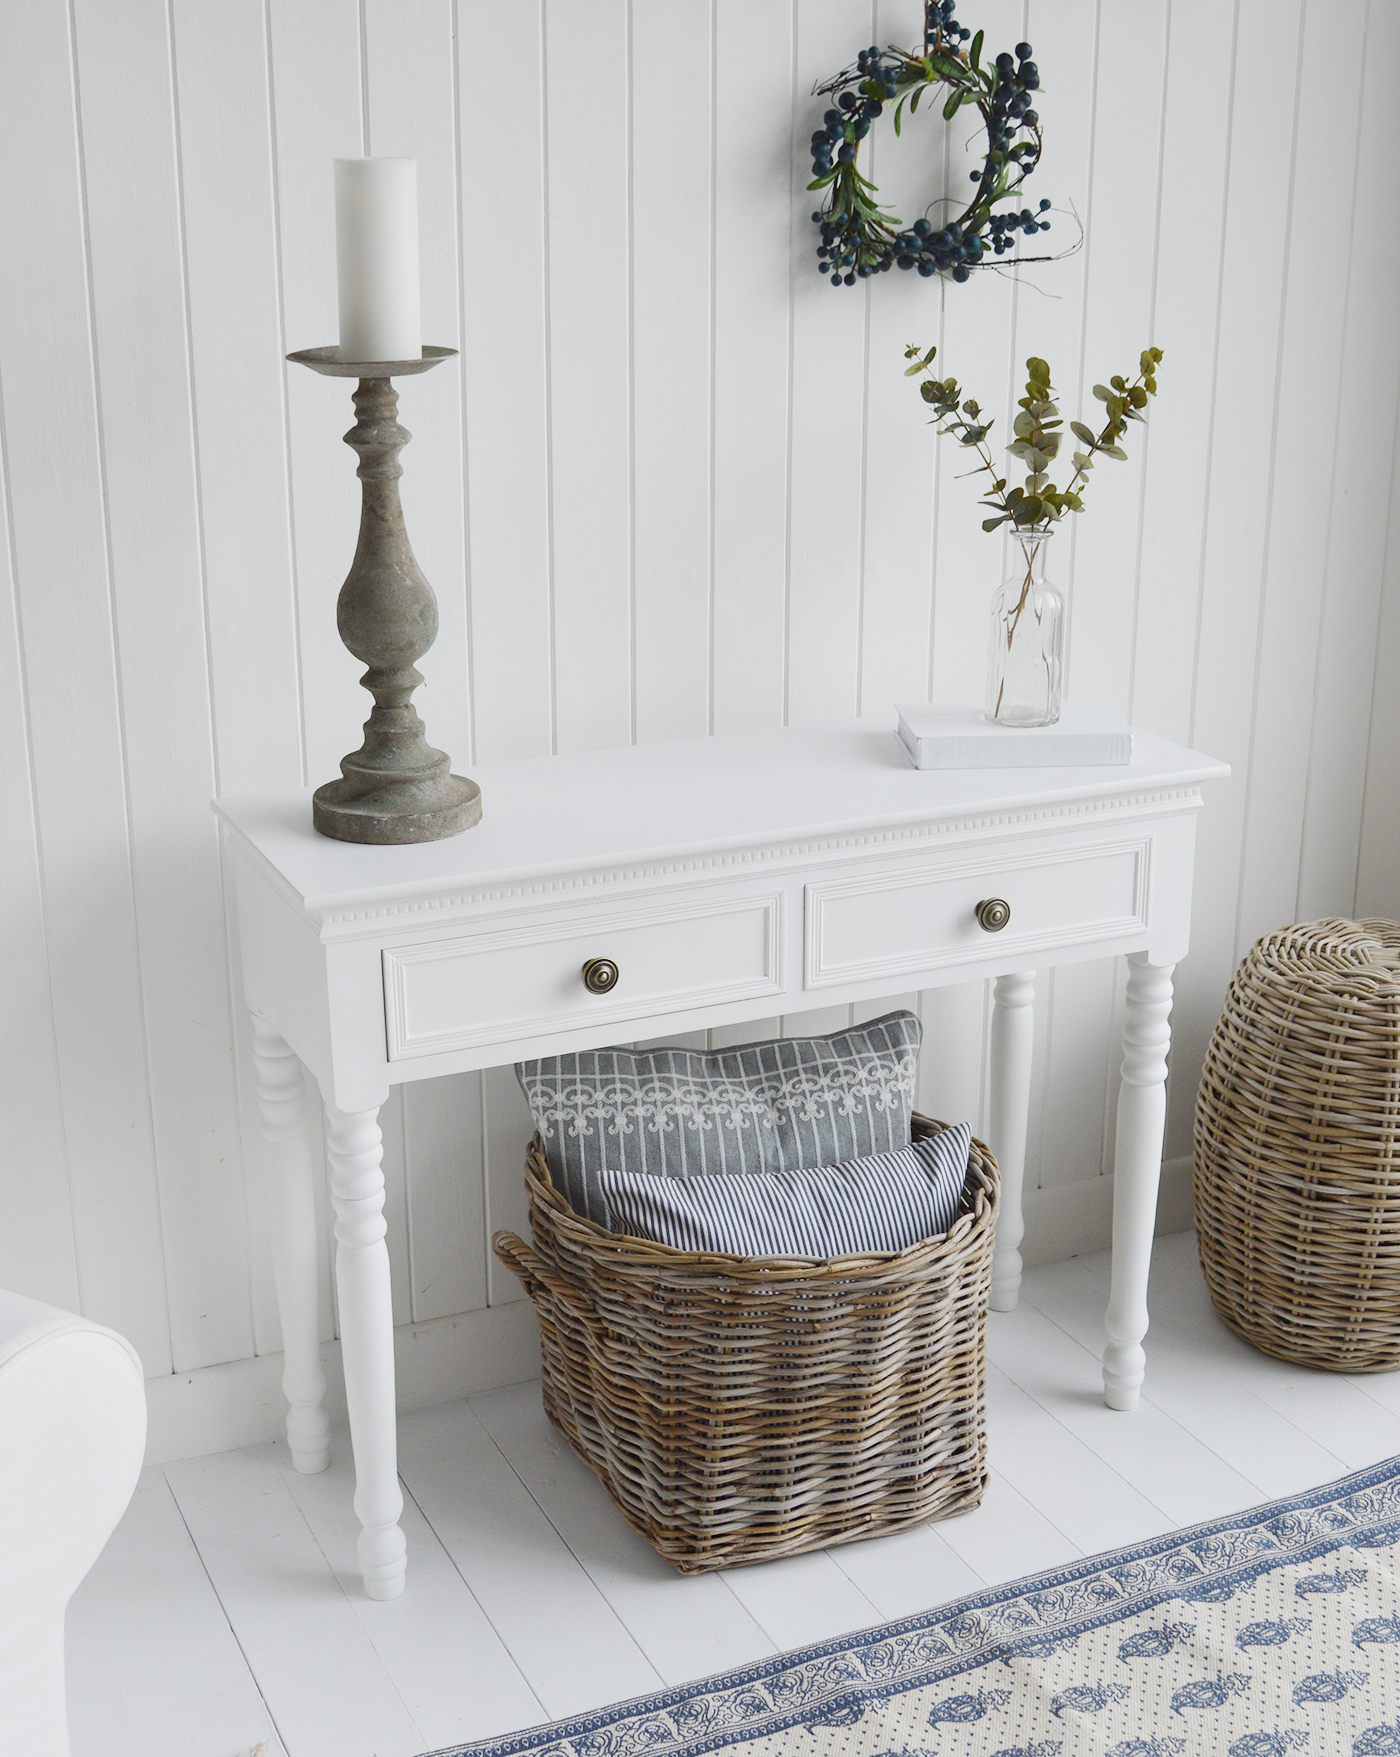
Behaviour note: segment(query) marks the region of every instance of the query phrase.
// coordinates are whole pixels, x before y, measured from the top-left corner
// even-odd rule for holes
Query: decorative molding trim
[[[537,1327],[532,1304],[523,1299],[395,1330],[396,1402],[400,1414],[534,1379],[540,1371]],[[284,1438],[286,1403],[280,1385],[285,1358],[279,1352],[147,1380],[148,1428],[146,1463],[162,1463]],[[347,1420],[340,1342],[324,1342],[320,1352],[328,1383],[326,1408],[333,1425]],[[332,1435],[332,1444],[349,1445],[344,1435]]]
[[[439,917],[495,903],[509,904],[616,886],[670,881],[696,874],[805,862],[891,848],[917,848],[950,838],[990,836],[1031,823],[1049,830],[1108,813],[1143,816],[1172,815],[1199,809],[1203,798],[1197,785],[1113,797],[1074,801],[1044,807],[852,832],[808,840],[760,842],[709,854],[684,855],[635,865],[587,867],[496,885],[457,887],[375,903],[342,906],[334,902],[298,901],[298,907],[327,939],[345,939],[378,932],[384,922]],[[242,846],[248,846],[241,831],[233,831]]]
[[[552,1028],[589,1028],[615,1020],[630,1021],[696,1007],[783,996],[783,891],[758,896],[718,898],[712,893],[642,908],[628,906],[625,914],[571,915],[564,921],[528,922],[475,932],[468,936],[385,948],[382,952],[388,1060],[394,1062],[527,1038]],[[477,1020],[430,1033],[414,1032],[410,1018],[412,972],[415,966],[452,963],[466,976],[474,956],[542,944],[571,955],[576,970],[594,940],[606,949],[606,934],[646,927],[667,927],[742,915],[762,917],[763,970],[723,981],[705,980],[692,955],[682,952],[677,977],[687,984],[658,992],[640,1003],[628,993],[611,1004],[586,995],[575,1013],[557,1007],[544,1013],[501,1016],[499,999],[466,979],[458,984],[463,1005],[481,1004],[484,1012]]]

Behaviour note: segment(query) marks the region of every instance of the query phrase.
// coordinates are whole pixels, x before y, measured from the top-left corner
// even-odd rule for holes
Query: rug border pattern
[[[1045,1640],[1068,1640],[1167,1603],[1226,1594],[1277,1568],[1317,1560],[1349,1544],[1372,1548],[1400,1541],[1400,1457],[1294,1495],[983,1590],[926,1612],[751,1662],[745,1666],[556,1721],[424,1754],[434,1757],[692,1757],[830,1718],[845,1709],[948,1680]]]

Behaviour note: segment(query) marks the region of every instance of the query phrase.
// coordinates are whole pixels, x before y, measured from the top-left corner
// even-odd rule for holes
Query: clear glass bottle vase
[[[1060,716],[1064,628],[1064,597],[1045,577],[1046,550],[1053,531],[1024,531],[1012,539],[1013,566],[991,604],[985,710],[986,720],[1002,725],[1026,727],[1055,724]]]

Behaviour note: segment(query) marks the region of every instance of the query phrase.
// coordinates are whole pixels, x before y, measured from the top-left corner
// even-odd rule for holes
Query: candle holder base
[[[468,779],[448,774],[432,790],[441,803],[416,809],[408,796],[416,784],[397,778],[385,786],[355,794],[354,783],[344,778],[324,784],[313,796],[313,827],[321,834],[343,841],[372,845],[395,845],[434,841],[454,836],[478,824],[483,813],[478,785]]]
[[[363,486],[360,534],[355,557],[337,601],[337,624],[346,648],[370,667],[360,681],[375,699],[362,747],[341,761],[341,778],[319,787],[313,797],[313,829],[327,837],[360,844],[393,845],[428,842],[454,836],[478,824],[483,813],[479,788],[469,779],[451,774],[449,756],[427,745],[424,725],[410,701],[423,679],[413,663],[431,647],[438,630],[437,602],[413,555],[405,529],[398,489],[398,455],[411,436],[396,420],[397,398],[390,379],[421,372],[454,355],[453,349],[423,348],[421,360],[344,362],[335,348],[306,349],[287,358],[323,374],[360,379],[353,398],[358,421],[344,439],[361,459],[357,474]]]

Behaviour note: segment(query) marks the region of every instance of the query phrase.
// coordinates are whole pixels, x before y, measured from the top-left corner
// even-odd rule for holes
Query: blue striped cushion
[[[763,1256],[794,1255],[821,1258],[868,1252],[898,1251],[948,1231],[956,1217],[967,1173],[971,1129],[965,1122],[903,1148],[820,1168],[680,1179],[603,1168],[599,1177],[614,1229],[684,1250]]]

